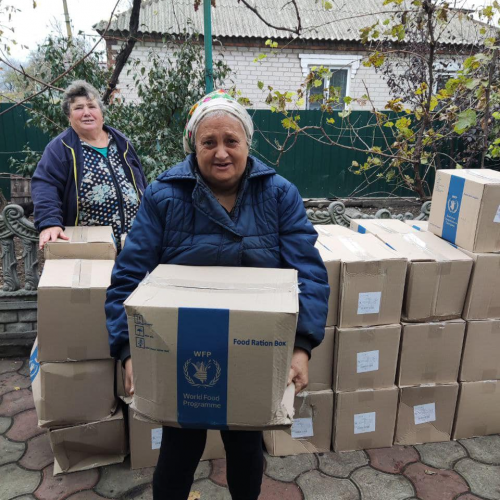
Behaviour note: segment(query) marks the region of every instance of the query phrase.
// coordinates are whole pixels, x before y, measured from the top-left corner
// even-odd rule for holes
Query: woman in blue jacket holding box
[[[297,393],[308,384],[308,362],[311,350],[323,340],[329,291],[325,267],[315,247],[316,232],[307,218],[302,200],[296,187],[249,153],[253,132],[252,120],[246,110],[226,92],[219,90],[206,96],[192,108],[184,133],[184,149],[189,154],[184,161],[162,174],[146,191],[134,226],[116,263],[107,297],[106,308],[111,354],[124,363],[126,374],[126,392],[133,394],[133,377],[126,316],[123,303],[145,276],[159,264],[292,268],[297,269],[300,289],[298,323],[289,381],[295,383]],[[164,427],[160,455],[153,482],[154,500],[187,500],[195,471],[205,446],[206,430]],[[261,487],[263,468],[262,433],[254,431],[221,431],[226,450],[228,487],[234,500],[257,500]]]

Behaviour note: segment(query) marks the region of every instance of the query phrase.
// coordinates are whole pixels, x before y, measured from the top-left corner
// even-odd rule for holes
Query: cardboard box
[[[339,257],[331,247],[326,237],[324,242],[323,238],[319,236],[315,246],[319,253],[327,270],[328,282],[330,289],[330,293],[328,303],[328,312],[326,324],[327,327],[336,326],[338,323],[338,310],[339,304],[340,282],[341,262]]]
[[[329,225],[315,224],[314,227],[318,233],[319,236],[334,236],[343,235],[350,236],[352,233],[351,229],[337,224],[327,224]]]
[[[464,253],[472,258],[474,262],[463,311],[462,318],[468,320],[478,320],[495,319],[500,318],[500,295],[498,291],[500,288],[500,254],[490,253],[474,253],[459,249]]]
[[[352,392],[344,392],[336,393],[335,403],[333,441],[333,448],[336,452],[343,451],[359,450],[373,448],[388,447],[392,446],[393,441],[398,399],[398,391],[396,387],[376,390],[364,390]]]
[[[114,415],[104,420],[70,427],[50,430],[49,435],[50,445],[54,454],[54,476],[63,473],[70,473],[123,462],[128,452],[125,424],[122,411],[120,407]]]
[[[400,234],[417,233],[416,229],[415,229],[401,221],[396,219],[351,219],[351,229],[356,232],[362,234],[372,234],[376,236],[390,234]]]
[[[107,289],[110,284],[114,262],[110,260],[50,260],[46,262],[38,289],[38,337],[39,341],[38,358],[39,362],[56,361],[70,361],[110,359],[108,334],[104,307]]]
[[[331,389],[317,392],[304,391],[296,396],[294,405],[295,409],[294,422],[290,430],[264,431],[264,443],[270,456],[287,456],[308,453],[322,453],[330,451],[332,439],[333,409],[334,395]]]
[[[292,409],[283,403],[295,338],[298,308],[297,271],[288,269],[198,267],[171,265],[160,265],[141,284],[125,302],[128,319],[134,374],[135,394],[131,405],[134,410],[154,421],[175,426],[240,429],[262,429],[291,426]]]
[[[458,383],[442,385],[426,385],[401,388],[394,444],[409,445],[434,442],[450,441],[458,394]]]
[[[400,342],[401,324],[347,329],[338,329],[336,335],[334,364],[334,391],[339,392],[354,391],[362,389],[377,389],[394,387]]]
[[[460,383],[460,391],[454,428],[453,439],[461,439],[500,433],[500,381],[496,380],[484,381]]]
[[[487,320],[485,321],[473,321],[467,322],[466,332],[460,374],[460,381],[466,382],[486,380],[495,380],[500,379],[500,320]]]
[[[131,469],[138,469],[156,466],[160,450],[163,429],[162,425],[150,423],[134,417],[134,412],[129,408],[129,433],[130,453]],[[204,452],[201,458],[202,462],[204,460],[220,459],[225,457],[225,451],[221,436],[219,431],[208,430],[207,435],[207,439]]]
[[[426,221],[406,220],[405,223],[409,225],[414,229],[418,231],[428,231],[428,221],[427,221]]]
[[[401,343],[401,350],[398,371],[398,386],[414,386],[424,384],[444,384],[457,382],[465,332],[465,322],[461,319],[452,321],[433,323],[403,324]]]
[[[341,259],[339,314],[338,326],[343,327],[370,326],[399,323],[401,316],[401,311],[407,265],[407,259],[390,249],[373,235],[362,235],[352,232],[350,236],[323,236],[318,239],[319,243],[328,249],[332,256]]]
[[[127,236],[127,233],[125,233],[121,235],[120,241],[121,245],[121,249],[123,249],[124,248]]]
[[[38,426],[43,427],[67,426],[98,421],[109,417],[114,413],[117,403],[114,394],[114,381],[115,363],[113,359],[107,360],[55,363],[38,363],[37,358],[38,343],[35,341],[30,358],[30,373],[34,402],[38,418]]]
[[[333,367],[334,351],[335,331],[335,327],[329,327],[325,329],[325,336],[322,343],[312,351],[309,366],[309,383],[307,389],[309,391],[321,391],[331,389],[333,382]]]
[[[412,322],[439,321],[461,317],[473,263],[471,258],[448,243],[429,232],[418,232],[405,234],[378,233],[378,237],[401,255],[407,257],[409,262],[403,309],[403,320]]]
[[[56,242],[50,242],[45,245],[44,250],[44,257],[46,260],[53,259],[74,259],[97,260],[115,260],[117,252],[116,243],[111,226],[77,226],[75,227],[67,227],[63,232],[71,239],[67,240],[58,239]]]
[[[473,252],[493,252],[500,251],[500,173],[489,169],[461,169],[457,170],[437,170],[429,219],[429,231],[460,247]]]

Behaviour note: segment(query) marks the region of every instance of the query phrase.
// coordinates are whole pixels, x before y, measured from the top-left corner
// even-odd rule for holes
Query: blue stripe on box
[[[421,228],[415,225],[412,225],[413,228],[419,231],[421,231]]]
[[[455,243],[463,193],[465,183],[465,179],[454,175],[452,175],[450,181],[447,198],[443,223],[442,238],[454,243]]]
[[[366,233],[366,229],[363,226],[359,225],[358,226],[358,233],[364,234]]]
[[[177,356],[177,403],[178,423],[184,428],[198,428],[227,429],[227,381],[228,359],[229,319],[229,310],[222,309],[179,308],[178,315]]]
[[[38,353],[38,345],[34,350],[30,356],[29,362],[30,374],[30,381],[33,382],[38,374],[40,367],[40,365],[37,359]]]

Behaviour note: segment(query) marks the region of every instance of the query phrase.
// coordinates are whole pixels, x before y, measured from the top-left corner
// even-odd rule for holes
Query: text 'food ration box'
[[[277,428],[290,425],[292,409],[282,403],[293,351],[298,311],[298,293],[297,274],[295,270],[275,269],[205,267],[159,265],[124,303],[128,317],[135,392],[132,407],[135,411],[157,422],[191,428],[256,429]]]

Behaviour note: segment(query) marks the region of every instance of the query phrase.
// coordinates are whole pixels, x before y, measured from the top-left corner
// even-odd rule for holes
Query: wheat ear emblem
[[[202,361],[200,362],[193,363],[190,358],[183,364],[183,371],[186,379],[192,386],[197,387],[211,387],[215,386],[219,379],[221,374],[221,368],[219,363],[215,360],[211,360],[207,362]],[[215,375],[213,379],[207,383],[208,375],[208,371],[212,364],[215,366]],[[194,378],[198,379],[201,383],[197,383],[189,374],[188,368],[191,364],[195,369]]]

